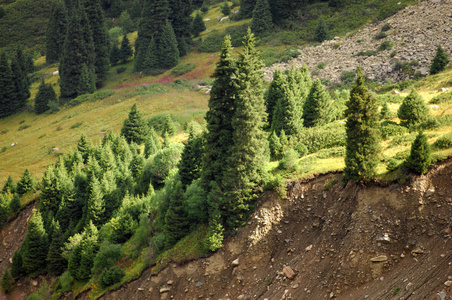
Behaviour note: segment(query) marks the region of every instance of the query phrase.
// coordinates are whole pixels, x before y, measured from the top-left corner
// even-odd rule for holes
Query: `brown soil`
[[[158,274],[152,274],[150,269],[144,271],[141,277],[104,296],[105,299],[269,299],[437,299],[437,293],[444,291],[448,294],[445,299],[452,299],[452,263],[451,241],[452,201],[452,158],[440,165],[436,165],[426,176],[414,176],[404,185],[373,183],[363,187],[349,183],[344,189],[340,184],[341,174],[329,174],[301,182],[290,182],[288,200],[282,200],[271,193],[266,194],[247,226],[240,229],[236,235],[226,239],[223,247],[216,253],[207,258],[196,260],[182,265],[170,264]],[[25,221],[30,214],[31,209],[27,209],[9,226],[0,232],[2,243],[17,245],[25,229]],[[287,265],[295,272],[295,277],[290,281],[282,270]],[[334,179],[339,182],[331,188],[324,191],[324,185]],[[0,266],[2,271],[12,252],[11,246],[6,257]],[[18,241],[13,243],[5,241],[5,232],[9,233],[6,237]],[[238,266],[232,266],[235,259],[239,259]],[[85,294],[78,297],[84,299],[89,297]]]

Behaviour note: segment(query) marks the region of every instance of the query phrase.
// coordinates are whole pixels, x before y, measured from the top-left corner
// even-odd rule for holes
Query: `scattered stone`
[[[283,268],[283,272],[285,276],[289,279],[293,279],[295,277],[295,273],[294,272],[290,266],[284,266]]]
[[[313,245],[309,245],[309,246],[305,248],[305,251],[311,251],[313,247]]]
[[[405,290],[407,291],[412,287],[412,283],[410,281],[406,286]]]
[[[437,293],[437,300],[445,300],[447,295],[448,294],[444,291]]]
[[[233,268],[234,267],[238,266],[240,262],[239,263],[239,258],[235,259],[232,263]]]
[[[443,284],[448,287],[452,286],[452,281],[448,280]]]
[[[169,280],[168,282],[167,280],[167,285],[172,285],[174,283],[173,280]]]
[[[242,294],[238,296],[237,299],[240,300],[245,298],[245,295]]]
[[[397,95],[401,93],[397,90],[394,90],[391,94]]]
[[[388,257],[385,255],[382,255],[378,256],[371,258],[371,262],[384,262],[388,260]]]
[[[300,286],[297,284],[296,284],[291,288],[296,289]]]
[[[34,286],[38,286],[38,281],[34,280],[32,282],[33,287]]]
[[[422,249],[418,248],[417,248],[413,250],[412,249],[411,254],[412,256],[416,256],[420,254],[423,254],[424,252]]]
[[[141,288],[141,287],[136,290],[140,291],[144,291],[144,288]]]
[[[450,227],[448,227],[442,231],[444,234],[450,234],[452,231]]]
[[[440,92],[446,92],[447,90],[447,88],[443,88],[445,87],[441,88],[437,91]]]
[[[204,284],[201,282],[197,282],[196,285],[196,287],[202,286]]]
[[[161,288],[160,289],[160,293],[165,293],[170,291],[171,289],[168,287],[163,287]]]

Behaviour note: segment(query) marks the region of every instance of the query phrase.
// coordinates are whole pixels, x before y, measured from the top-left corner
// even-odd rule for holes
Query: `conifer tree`
[[[195,17],[193,21],[192,28],[192,33],[195,37],[199,36],[199,35],[202,31],[206,30],[206,26],[203,20],[203,19],[202,15],[198,12]]]
[[[24,107],[26,103],[26,101],[30,96],[30,82],[28,77],[29,67],[28,69],[26,58],[23,53],[22,49],[19,46],[16,50],[16,55],[12,58],[11,69],[13,73],[13,79],[15,83],[16,87],[16,98],[14,102],[14,111],[16,112],[20,109]]]
[[[253,18],[251,24],[251,29],[258,37],[267,33],[271,30],[273,26],[272,17],[268,0],[256,0],[256,4],[253,11]]]
[[[417,124],[425,120],[429,113],[429,109],[422,97],[413,89],[407,97],[403,101],[397,113],[398,118],[402,121],[402,123],[409,127]]]
[[[104,197],[100,184],[96,176],[92,175],[89,185],[89,196],[87,200],[87,214],[86,223],[91,222],[96,226],[102,225],[104,221],[105,208],[105,204]]]
[[[123,30],[124,34],[130,33],[134,31],[135,27],[133,22],[128,12],[126,10],[122,12],[120,16],[120,26]]]
[[[4,271],[0,281],[0,285],[4,293],[8,293],[14,283],[14,280],[12,276],[9,268],[6,268]]]
[[[5,184],[2,189],[2,192],[7,193],[15,193],[16,188],[14,182],[13,178],[9,175]]]
[[[315,29],[314,41],[320,43],[328,39],[328,29],[325,22],[323,18],[320,18],[320,19],[317,24],[316,31]]]
[[[87,160],[91,152],[92,145],[91,144],[87,139],[85,135],[83,133],[77,143],[77,148],[78,152],[82,155],[84,162],[87,162]]]
[[[26,273],[25,272],[23,265],[22,249],[19,249],[15,251],[12,258],[11,270],[11,274],[13,278],[17,278]]]
[[[120,49],[119,49],[117,41],[113,41],[111,44],[109,56],[109,60],[111,64],[111,65],[115,65],[119,63],[120,59]]]
[[[378,110],[375,99],[364,85],[364,76],[360,68],[356,82],[351,91],[350,100],[346,103],[347,107],[346,114],[347,118],[346,125],[346,152],[344,173],[345,179],[350,179],[357,182],[361,180],[368,180],[374,176],[379,154],[379,134],[377,126]]]
[[[204,150],[204,135],[198,135],[192,132],[191,131],[187,142],[181,155],[181,159],[179,162],[178,166],[180,178],[184,189],[196,179],[197,179],[201,176],[202,166],[202,158]]]
[[[12,213],[18,213],[21,207],[20,196],[16,193],[15,193],[9,205],[9,208]]]
[[[9,215],[9,198],[6,194],[0,193],[0,227],[4,225],[6,223],[8,215]]]
[[[71,99],[76,97],[83,66],[84,65],[88,68],[89,72],[95,72],[94,64],[95,54],[95,49],[92,32],[90,28],[90,24],[84,9],[81,5],[75,4],[68,22],[68,28],[61,58],[60,59],[59,71],[60,77],[60,97],[63,99]]]
[[[155,42],[154,43],[154,38],[152,38],[151,41],[146,50],[146,54],[141,65],[142,71],[146,74],[152,74],[152,71],[158,68],[158,63],[157,56],[158,54]],[[141,58],[136,56],[135,55],[136,59],[137,59]]]
[[[58,276],[62,274],[66,270],[67,266],[67,261],[62,255],[62,249],[64,246],[64,241],[63,232],[62,232],[58,221],[57,221],[53,230],[52,239],[47,256],[47,270],[51,275]]]
[[[60,0],[54,2],[52,9],[51,15],[47,26],[46,35],[46,63],[49,64],[55,63],[59,61],[61,54],[63,50],[63,46],[67,28],[67,11],[64,3]]]
[[[126,33],[123,37],[119,51],[119,61],[120,59],[122,63],[126,63],[128,59],[132,57],[133,55],[133,51],[130,44],[129,39],[128,40]]]
[[[314,81],[309,94],[304,105],[303,113],[304,125],[307,127],[319,126],[324,125],[328,123],[333,119],[332,110],[331,99],[329,94],[324,88],[321,83],[319,79]]]
[[[155,128],[151,128],[149,132],[149,135],[147,139],[146,138],[144,153],[145,158],[149,158],[152,155],[156,154],[161,148],[161,144],[157,134],[154,129]]]
[[[25,271],[29,274],[33,274],[45,271],[46,265],[46,258],[48,250],[47,239],[47,235],[44,228],[43,221],[41,215],[39,211],[34,210],[31,218],[28,224],[28,229],[23,246],[24,251],[23,254],[23,264]]]
[[[169,196],[170,202],[168,210],[166,211],[165,218],[164,232],[165,236],[165,245],[168,249],[175,244],[179,240],[187,234],[189,227],[187,215],[184,209],[183,204],[183,189],[182,184],[179,180],[175,185]]]
[[[224,1],[220,8],[221,13],[225,16],[227,16],[231,13],[231,9],[226,0],[225,3]]]
[[[390,116],[391,115],[389,107],[387,102],[385,102],[382,106],[380,113],[380,118],[381,120],[386,119],[388,119]]]
[[[206,238],[204,242],[204,248],[209,251],[213,252],[222,247],[224,237],[223,233],[224,229],[222,225],[220,211],[217,204],[213,209],[213,211],[210,216],[209,223],[207,230]],[[210,199],[209,203],[212,203],[214,200]],[[216,193],[214,189],[211,193]]]
[[[16,87],[14,81],[12,72],[9,64],[7,60],[5,52],[3,52],[0,57],[0,86],[2,87],[0,90],[0,118],[8,116],[15,113],[15,107],[16,91]]]
[[[90,69],[84,64],[83,63],[81,70],[79,79],[76,90],[77,95],[89,94],[93,93],[96,89],[95,80],[95,75],[92,69]]]
[[[145,140],[148,133],[148,127],[143,118],[141,113],[138,111],[136,103],[134,104],[131,109],[129,113],[128,119],[125,120],[122,128],[121,129],[121,135],[123,135],[127,141],[129,143],[133,142],[137,144],[142,144]]]
[[[104,14],[99,1],[97,0],[85,0],[85,8],[87,17],[89,21],[89,27],[91,31],[94,48],[94,65],[95,79],[97,83],[104,81],[107,77],[107,74],[109,67],[108,55],[109,51],[109,39],[107,30],[105,22]],[[87,64],[88,68],[90,66]]]
[[[233,136],[233,141],[232,152],[228,162],[228,169],[224,178],[227,193],[228,209],[229,215],[227,221],[229,226],[234,228],[242,224],[245,220],[249,210],[249,206],[254,198],[253,193],[253,189],[262,183],[263,177],[265,172],[264,166],[267,159],[266,154],[268,147],[268,143],[263,128],[267,116],[266,116],[263,92],[263,75],[261,69],[263,65],[259,58],[257,49],[255,47],[255,39],[249,27],[244,42],[244,51],[239,57],[237,65],[237,74],[235,108],[234,116],[232,120]]]
[[[268,88],[266,96],[266,109],[268,116],[268,122],[271,126],[272,122],[274,113],[277,103],[285,96],[284,91],[284,86],[286,83],[285,77],[282,73],[280,69],[276,69],[273,75],[273,79]]]
[[[430,67],[430,73],[431,75],[436,74],[444,70],[447,65],[448,65],[449,61],[448,55],[447,54],[441,46],[442,45],[437,45],[437,50],[435,56],[432,61],[432,63]]]
[[[170,11],[169,16],[169,20],[171,24],[176,38],[179,54],[180,57],[185,56],[188,52],[188,44],[191,43],[191,35],[190,28],[191,30],[192,19],[191,14],[193,11],[191,0],[169,0],[169,7]]]
[[[283,152],[282,149],[282,145],[279,138],[273,130],[271,134],[269,137],[270,160],[273,161],[280,160],[282,157]]]
[[[222,186],[223,177],[226,167],[225,163],[230,155],[230,147],[233,143],[233,137],[232,120],[234,113],[234,105],[236,89],[233,83],[235,75],[236,67],[234,59],[232,56],[232,48],[230,36],[228,34],[224,39],[220,55],[220,59],[212,76],[214,80],[210,94],[210,98],[208,103],[209,109],[206,115],[207,127],[205,153],[202,169],[202,186],[208,192],[211,180],[216,182],[218,186]]]
[[[165,118],[164,122],[162,126],[162,136],[166,134],[165,133],[169,136],[168,137],[174,136],[176,132],[176,129],[173,121],[170,115],[168,113]]]
[[[179,62],[180,57],[178,47],[177,40],[170,22],[167,20],[165,25],[161,34],[156,34],[156,40],[157,54],[158,66],[163,69],[168,69],[176,66]]]
[[[35,185],[35,181],[32,177],[28,169],[27,168],[21,178],[17,184],[16,188],[16,192],[20,195],[22,195],[31,190]]]
[[[57,96],[51,84],[45,84],[44,80],[42,80],[42,81],[39,87],[38,86],[38,91],[35,97],[35,101],[34,110],[36,114],[40,114],[43,113],[49,109],[49,103],[58,101]]]
[[[110,13],[109,12],[111,18],[116,18],[120,17],[121,12],[123,11],[123,7],[124,5],[122,0],[111,0]]]
[[[427,171],[431,163],[431,151],[430,146],[428,143],[426,135],[422,131],[418,133],[418,134],[412,144],[410,152],[410,156],[407,158],[405,163],[408,168],[414,172],[421,174],[425,174]]]
[[[247,18],[251,18],[253,14],[253,12],[256,2],[256,0],[240,0],[240,8],[239,13],[240,17],[245,19]]]
[[[138,25],[140,17],[141,17],[142,7],[140,1],[141,0],[134,0],[132,6],[130,10],[130,16],[133,21],[136,24],[134,25]]]

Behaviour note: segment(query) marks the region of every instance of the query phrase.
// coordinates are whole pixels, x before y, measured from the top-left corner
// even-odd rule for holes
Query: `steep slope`
[[[361,186],[350,183],[343,189],[339,183],[328,189],[326,184],[334,180],[340,181],[341,174],[329,174],[301,182],[290,183],[287,200],[281,200],[272,193],[266,194],[247,226],[241,228],[235,236],[227,238],[224,247],[210,257],[193,261],[181,266],[170,264],[158,274],[153,274],[151,269],[146,270],[141,277],[116,291],[104,295],[103,299],[296,299],[436,299],[436,294],[443,291],[450,296],[452,292],[449,276],[452,268],[451,235],[452,201],[449,192],[452,185],[452,159],[436,166],[425,176],[410,177],[408,184],[389,183],[384,185],[377,183]],[[295,272],[293,280],[287,278],[290,272],[285,266],[289,266]]]
[[[452,52],[452,40],[450,19],[452,15],[452,3],[449,1],[429,0],[407,7],[382,22],[370,24],[354,34],[350,34],[343,38],[336,37],[319,45],[306,47],[300,50],[300,55],[295,59],[286,63],[272,65],[266,71],[266,80],[271,80],[273,72],[276,68],[287,69],[294,65],[298,66],[304,64],[309,66],[313,74],[332,83],[339,82],[343,71],[353,71],[360,65],[369,79],[377,79],[382,82],[388,79],[395,81],[405,80],[413,77],[416,72],[423,76],[427,75],[432,60],[435,54],[437,45],[441,44],[450,56]],[[390,24],[390,29],[383,32],[388,36],[381,38],[376,38],[385,23]],[[378,51],[379,47],[385,41],[392,45],[392,49]],[[375,53],[369,56],[363,54],[367,51],[374,51]],[[323,67],[319,68],[317,66],[323,63]],[[406,68],[402,68],[403,64],[407,64]]]

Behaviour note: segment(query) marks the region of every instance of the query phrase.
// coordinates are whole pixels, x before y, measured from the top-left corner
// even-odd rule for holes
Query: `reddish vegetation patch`
[[[129,87],[142,86],[148,85],[149,84],[154,82],[146,82],[142,83],[140,82],[138,83],[124,84],[118,85],[112,88],[113,89],[121,89]]]
[[[174,82],[174,78],[168,75],[166,75],[159,79],[152,82],[153,83],[170,83]]]

